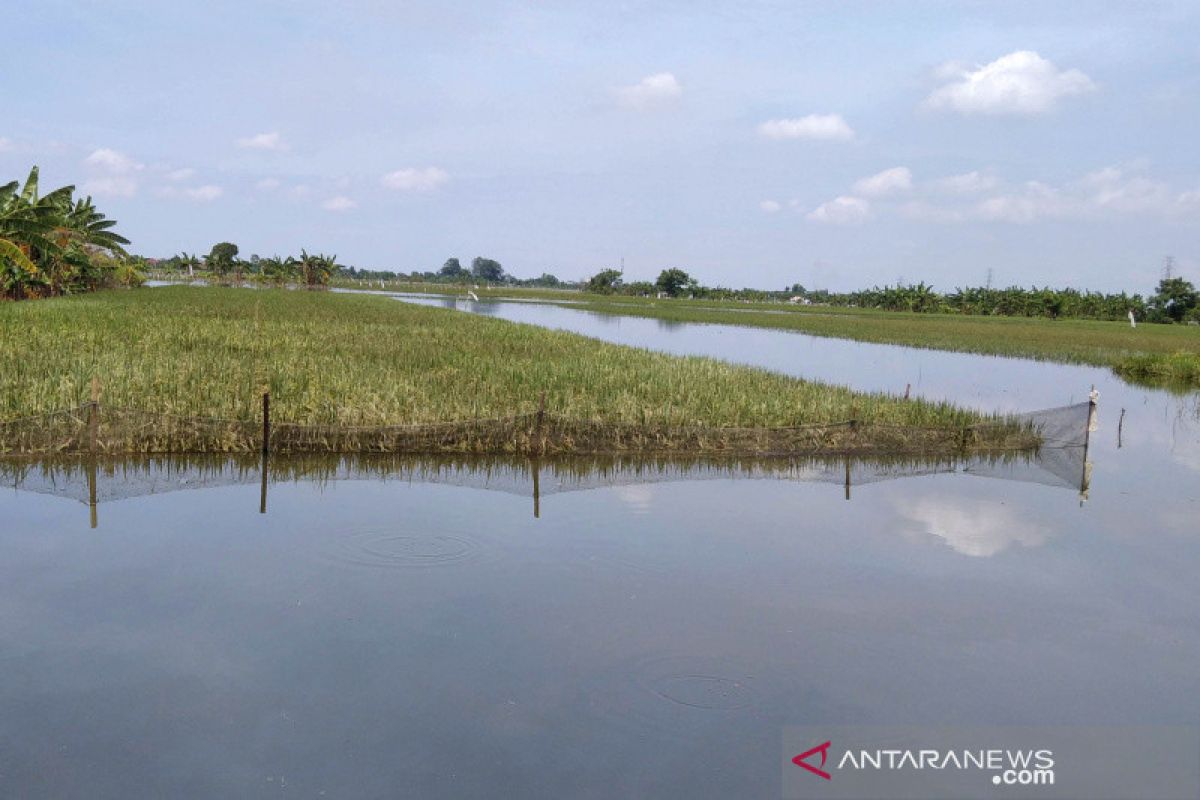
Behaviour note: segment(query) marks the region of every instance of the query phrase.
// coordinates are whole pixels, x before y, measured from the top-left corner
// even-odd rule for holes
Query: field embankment
[[[263,386],[270,390],[274,445],[297,451],[556,452],[660,451],[922,453],[1027,447],[1035,442],[1028,433],[949,405],[863,394],[703,358],[683,358],[599,342],[580,336],[368,296],[290,291],[243,291],[224,288],[171,287],[0,305],[0,420],[10,440],[32,429],[41,414],[68,434],[90,417],[101,449],[150,451],[245,450],[255,446]],[[92,377],[101,381],[100,413],[89,413]],[[29,452],[50,441],[31,436],[23,449]]]

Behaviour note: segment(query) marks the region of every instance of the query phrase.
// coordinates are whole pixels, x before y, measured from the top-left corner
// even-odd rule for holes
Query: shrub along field
[[[858,420],[863,423],[956,429],[982,421],[978,414],[946,405],[859,393],[702,358],[682,358],[604,343],[576,335],[369,296],[274,290],[253,291],[216,287],[168,287],[92,294],[0,306],[0,422],[86,403],[93,375],[102,380],[103,404],[190,417],[257,418],[262,385],[271,390],[273,418],[281,422],[365,426],[468,420],[532,412],[545,391],[547,412],[566,418],[628,424],[758,428]]]

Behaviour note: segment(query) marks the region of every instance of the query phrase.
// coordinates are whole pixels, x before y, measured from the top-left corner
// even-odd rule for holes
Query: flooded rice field
[[[486,303],[471,310],[672,352],[705,354],[868,390],[904,391],[990,410],[1027,412],[1079,403],[1097,385],[1100,421],[1087,446],[1001,462],[740,462],[331,460],[144,459],[132,462],[10,462],[0,466],[0,667],[0,795],[85,797],[779,797],[781,735],[791,725],[1195,725],[1200,722],[1200,408],[1198,398],[1124,385],[1107,370],[821,339],[788,332],[623,318],[528,303]]]

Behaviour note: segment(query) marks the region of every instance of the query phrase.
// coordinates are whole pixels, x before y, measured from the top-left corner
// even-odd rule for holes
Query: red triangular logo
[[[794,764],[807,770],[827,780],[831,780],[831,775],[822,769],[807,763],[806,759],[820,752],[820,767],[824,767],[827,759],[827,752],[831,745],[829,740],[824,743],[794,757],[792,761]]]

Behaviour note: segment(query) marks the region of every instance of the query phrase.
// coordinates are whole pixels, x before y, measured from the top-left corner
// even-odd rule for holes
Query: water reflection
[[[1019,510],[996,499],[973,499],[935,494],[927,496],[899,499],[895,506],[899,517],[916,524],[922,531],[945,541],[955,552],[974,557],[992,557],[1012,546],[1036,547],[1045,543],[1055,531],[1041,519],[1023,516]]]
[[[533,518],[541,517],[543,496],[616,487],[618,496],[632,509],[646,511],[653,498],[650,486],[661,483],[742,480],[832,484],[839,486],[846,501],[852,499],[854,487],[933,475],[959,474],[997,480],[1033,483],[1069,490],[1086,499],[1090,472],[1087,447],[1043,447],[1039,452],[984,455],[965,458],[862,458],[832,457],[807,459],[639,457],[536,458],[339,455],[295,457],[182,455],[123,459],[81,458],[0,460],[0,480],[12,489],[75,499],[88,505],[91,527],[97,527],[99,503],[172,492],[255,484],[259,487],[258,512],[266,515],[271,487],[286,483],[311,483],[321,490],[344,481],[399,481],[408,484],[443,484],[531,497]]]

